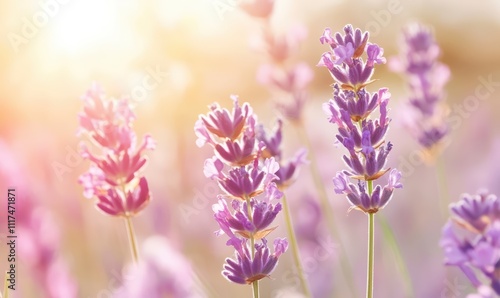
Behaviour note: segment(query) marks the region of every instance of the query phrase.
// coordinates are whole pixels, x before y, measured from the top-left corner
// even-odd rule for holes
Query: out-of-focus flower
[[[354,29],[351,25],[344,26],[344,35],[338,32],[332,37],[330,29],[326,28],[319,42],[329,45],[330,50],[322,55],[319,65],[327,68],[335,81],[333,88],[333,99],[323,105],[323,109],[328,118],[329,122],[336,124],[338,128],[337,141],[348,150],[348,154],[342,158],[350,170],[338,172],[333,180],[336,194],[345,194],[353,207],[366,213],[374,213],[386,206],[392,197],[393,189],[403,187],[399,180],[401,175],[395,168],[390,171],[389,180],[386,186],[376,185],[373,189],[371,182],[381,177],[391,169],[386,167],[388,155],[392,148],[392,142],[385,142],[385,135],[388,130],[390,120],[387,116],[390,94],[385,87],[372,94],[366,90],[366,86],[372,82],[371,78],[376,64],[385,63],[385,59],[382,55],[384,50],[377,45],[368,42],[369,34],[358,29]],[[372,120],[369,116],[378,108],[379,114],[378,119]],[[358,180],[357,186],[350,182],[351,178]],[[368,58],[365,62],[362,57],[365,52]]]
[[[248,0],[240,2],[240,8],[244,10],[245,12],[254,17],[262,18],[266,19],[267,18],[272,14],[275,0]]]
[[[469,279],[474,286],[479,288],[478,293],[467,297],[495,297],[500,294],[500,201],[498,197],[485,191],[480,191],[475,195],[463,194],[459,202],[449,205],[452,212],[452,217],[445,225],[443,229],[440,244],[444,251],[446,265],[459,267]],[[483,285],[477,275],[477,273],[481,273],[488,281],[488,285]]]
[[[422,146],[430,151],[438,146],[447,134],[449,129],[446,124],[446,108],[444,104],[445,95],[444,86],[448,81],[450,76],[450,71],[448,67],[438,61],[440,49],[433,36],[430,29],[418,23],[407,25],[403,32],[403,39],[400,56],[392,58],[390,65],[393,71],[402,73],[408,81],[409,88],[411,93],[409,97],[410,107],[416,110],[418,115],[407,121],[415,137]]]
[[[0,163],[0,184],[7,189],[15,186],[16,204],[19,204],[15,215],[16,221],[16,234],[21,236],[22,242],[17,246],[18,252],[17,261],[21,260],[30,270],[26,271],[33,279],[39,290],[38,294],[44,297],[63,298],[78,298],[78,284],[74,278],[61,252],[60,233],[59,228],[52,215],[47,208],[37,203],[37,197],[29,191],[29,187],[26,175],[19,166],[19,162],[6,144],[0,139],[0,155],[4,162]]]
[[[100,156],[92,153],[82,141],[82,157],[91,160],[91,165],[88,171],[80,176],[79,181],[84,187],[84,196],[88,198],[97,197],[96,205],[99,210],[109,215],[127,217],[135,215],[147,206],[151,196],[146,178],[141,173],[147,159],[143,151],[154,149],[155,143],[151,136],[146,135],[141,145],[137,146],[137,138],[132,126],[135,116],[127,99],[106,99],[105,95],[98,85],[94,84],[82,98],[84,103],[83,110],[79,115],[80,123],[79,134],[87,134],[101,152]]]
[[[279,168],[276,173],[277,179],[276,184],[282,189],[283,189],[291,185],[295,180],[298,174],[298,171],[301,166],[308,163],[306,158],[307,152],[304,148],[298,150],[293,158],[287,160],[283,160],[282,155],[281,143],[282,141],[282,120],[279,119],[272,133],[267,133],[263,126],[259,125],[256,127],[257,139],[265,145],[262,155],[264,157],[271,157],[279,163]]]
[[[195,276],[191,266],[184,256],[174,249],[167,239],[159,236],[154,236],[149,238],[144,242],[142,252],[142,259],[138,264],[134,264],[129,267],[124,275],[124,282],[122,286],[114,292],[113,297],[126,298],[146,297],[155,298],[169,297],[176,298],[187,298],[204,297],[201,290],[194,282]]]
[[[299,49],[300,43],[307,37],[307,29],[302,25],[298,25],[291,27],[285,34],[276,34],[271,27],[272,7],[275,0],[256,0],[250,3],[244,2],[239,6],[250,15],[254,17],[263,18],[265,26],[260,40],[259,51],[264,53],[271,63],[263,63],[259,69],[256,80],[272,89],[278,90],[288,95],[290,99],[276,102],[276,107],[286,119],[296,122],[301,120],[303,108],[308,97],[307,88],[313,77],[313,73],[309,66],[305,63],[301,62],[294,63],[290,62],[293,54]]]

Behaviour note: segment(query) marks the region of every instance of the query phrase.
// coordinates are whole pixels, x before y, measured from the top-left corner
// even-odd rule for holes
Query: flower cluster
[[[145,149],[154,149],[155,143],[149,135],[145,136],[141,145],[137,147],[137,137],[132,127],[135,117],[128,99],[106,99],[102,90],[99,86],[94,84],[82,98],[84,104],[83,111],[79,114],[80,134],[85,132],[100,151],[100,154],[92,154],[83,141],[81,145],[83,157],[91,160],[91,165],[88,171],[80,176],[79,181],[84,187],[84,196],[88,198],[97,197],[97,208],[103,212],[112,216],[119,216],[128,217],[133,216],[146,207],[151,197],[147,180],[141,173],[147,159],[144,155]]]
[[[16,193],[17,201],[21,203],[16,216],[16,233],[22,236],[22,245],[18,245],[18,255],[17,260],[22,259],[23,265],[30,269],[25,271],[32,279],[37,288],[37,296],[42,297],[65,298],[78,298],[79,287],[64,256],[61,245],[60,225],[55,221],[52,213],[30,189],[28,173],[21,168],[21,162],[16,157],[14,153],[4,141],[0,138],[0,156],[4,162],[0,163],[0,188],[7,190],[14,186],[22,191]],[[19,291],[23,291],[25,287],[14,287]],[[10,291],[12,297],[17,297],[14,291]],[[8,284],[6,280],[5,289],[7,289]]]
[[[278,119],[274,129],[271,133],[266,132],[262,124],[256,127],[256,138],[265,145],[261,155],[262,158],[274,158],[279,165],[279,170],[275,173],[278,178],[275,182],[279,189],[283,190],[289,186],[295,181],[301,166],[307,164],[308,162],[306,158],[307,150],[303,149],[299,149],[291,159],[287,160],[283,160],[283,156],[281,148],[282,138],[282,120]]]
[[[487,293],[486,286],[489,286],[496,295],[490,294],[492,298],[500,294],[500,199],[496,196],[485,191],[481,191],[474,195],[463,194],[459,202],[450,205],[452,216],[450,220],[446,223],[443,229],[440,244],[444,251],[445,255],[445,264],[451,266],[457,266],[462,270],[476,288],[480,289],[479,293]],[[476,272],[480,272],[488,281],[490,285],[482,285],[481,279],[476,276]],[[470,297],[491,297],[484,295],[482,296],[472,296]]]
[[[293,121],[300,121],[304,105],[308,97],[307,88],[313,77],[313,73],[308,64],[303,62],[295,63],[291,62],[292,54],[298,50],[301,41],[305,39],[307,35],[306,29],[302,26],[298,25],[292,28],[285,34],[281,35],[274,33],[270,25],[270,20],[273,14],[274,8],[274,0],[258,0],[250,2],[241,2],[240,7],[250,16],[264,20],[265,27],[261,38],[263,43],[258,47],[264,52],[270,63],[262,64],[258,72],[257,77],[259,82],[275,90],[278,90],[290,96],[292,101],[280,101],[276,103],[277,107],[284,117]]]
[[[229,281],[241,284],[250,284],[270,275],[277,265],[279,256],[286,251],[288,244],[286,240],[278,238],[274,240],[274,254],[269,251],[266,238],[276,227],[270,227],[282,207],[278,200],[283,196],[274,182],[278,180],[279,165],[273,157],[263,158],[264,153],[276,149],[270,144],[276,141],[269,141],[269,148],[264,142],[260,142],[256,136],[256,116],[248,104],[239,105],[237,97],[232,97],[234,104],[232,111],[222,108],[216,104],[211,105],[209,114],[200,116],[195,125],[195,133],[198,138],[196,144],[200,147],[209,143],[214,149],[214,156],[205,161],[204,172],[206,177],[216,181],[224,193],[218,196],[218,203],[213,205],[214,216],[221,229],[215,233],[219,235],[226,234],[229,238],[226,244],[235,247],[235,259],[227,258],[222,273]]]
[[[390,64],[392,69],[397,72],[402,73],[406,76],[411,94],[409,100],[412,109],[408,109],[414,114],[410,115],[412,130],[419,143],[425,148],[430,150],[439,144],[448,132],[448,128],[445,122],[444,91],[444,86],[450,78],[450,71],[448,67],[438,61],[440,50],[429,28],[416,23],[406,27],[404,31],[400,57],[396,57],[392,59]]]
[[[350,24],[344,28],[344,34],[338,33],[332,36],[330,29],[326,29],[320,39],[320,43],[329,45],[330,50],[322,55],[318,66],[326,67],[335,81],[333,88],[333,98],[323,105],[323,110],[327,114],[329,122],[336,124],[338,128],[337,141],[343,145],[349,152],[343,158],[349,170],[339,172],[333,180],[336,193],[346,195],[350,203],[356,208],[366,213],[374,213],[385,206],[391,198],[394,189],[403,187],[400,182],[401,174],[395,169],[390,171],[387,185],[382,188],[379,184],[372,190],[372,181],[378,179],[390,170],[386,165],[387,157],[392,148],[392,144],[384,140],[391,120],[387,117],[390,94],[386,88],[379,89],[377,93],[371,93],[366,90],[366,86],[372,82],[371,78],[376,64],[381,64],[387,62],[383,56],[383,49],[376,45],[368,42],[369,34],[358,29],[354,30]],[[378,109],[379,115],[378,119],[370,119],[370,115]],[[365,52],[367,56],[365,61],[362,57]],[[356,184],[352,183],[351,179],[358,180]]]

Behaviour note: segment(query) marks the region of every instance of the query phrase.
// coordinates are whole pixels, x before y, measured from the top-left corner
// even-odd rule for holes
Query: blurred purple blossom
[[[389,63],[393,71],[403,74],[408,82],[410,92],[409,101],[411,106],[417,113],[407,121],[419,143],[426,149],[431,149],[441,141],[448,133],[449,129],[445,123],[446,111],[444,103],[445,96],[444,85],[448,82],[450,75],[450,71],[447,66],[438,61],[440,50],[429,27],[415,23],[407,26],[403,32],[403,41],[400,46],[401,50],[399,57],[393,57]]]
[[[130,220],[145,208],[150,203],[151,195],[147,179],[141,173],[147,161],[144,151],[154,149],[156,144],[150,135],[145,135],[142,144],[138,146],[137,141],[137,136],[133,128],[133,123],[136,118],[132,110],[132,106],[129,98],[115,99],[106,97],[100,86],[94,83],[86,94],[82,96],[83,108],[78,115],[80,123],[78,135],[85,134],[92,142],[99,153],[92,153],[83,140],[80,144],[82,157],[89,160],[91,164],[88,171],[80,176],[78,182],[84,186],[84,196],[97,198],[95,207],[100,211],[108,215],[125,219],[133,260],[138,262],[138,252],[132,224]]]
[[[128,298],[142,297],[157,298],[165,297],[180,298],[192,298],[205,297],[198,285],[195,284],[195,275],[189,263],[181,253],[176,250],[172,246],[167,239],[159,236],[154,236],[145,240],[142,252],[143,252],[141,261],[137,264],[133,264],[128,267],[124,276],[124,282],[122,286],[115,291],[113,297]]]
[[[137,148],[137,137],[132,127],[135,117],[128,99],[107,99],[99,84],[93,84],[82,98],[84,105],[79,115],[80,127],[78,134],[86,134],[100,151],[101,155],[96,155],[89,150],[84,142],[81,143],[82,157],[90,160],[91,164],[88,171],[80,176],[79,181],[84,187],[84,196],[88,198],[97,197],[96,207],[103,212],[112,216],[134,216],[147,206],[150,200],[151,196],[146,178],[140,173],[148,159],[144,156],[144,150],[151,150],[155,148],[155,143],[151,136],[146,135],[141,145]]]
[[[500,201],[496,195],[491,194],[486,191],[479,191],[476,195],[463,194],[459,201],[450,205],[452,213],[452,217],[443,227],[440,245],[443,249],[445,254],[445,264],[451,266],[456,266],[461,269],[475,287],[480,288],[477,296],[471,295],[467,297],[493,297],[492,291],[500,296],[500,278],[499,278],[500,266]],[[488,282],[487,286],[491,287],[491,289],[483,287],[482,278],[478,278],[477,273],[481,273]]]

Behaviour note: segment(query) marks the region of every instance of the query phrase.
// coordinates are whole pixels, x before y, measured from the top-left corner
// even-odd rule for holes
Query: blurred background
[[[81,97],[93,82],[98,82],[110,97],[130,96],[136,108],[135,128],[139,136],[149,133],[158,141],[145,170],[153,196],[152,203],[134,221],[140,245],[155,235],[167,239],[173,258],[183,258],[191,266],[194,286],[208,297],[250,297],[251,287],[228,283],[220,273],[224,259],[233,255],[233,248],[225,246],[225,237],[217,238],[213,232],[218,229],[211,208],[218,190],[217,185],[203,176],[203,161],[212,155],[210,148],[196,148],[193,126],[199,114],[208,112],[207,105],[216,101],[231,108],[230,94],[235,94],[252,105],[261,122],[271,128],[278,114],[272,102],[284,96],[259,84],[256,79],[257,69],[267,58],[253,46],[262,32],[262,23],[238,9],[238,1],[220,0],[147,1],[49,0],[33,1],[23,0],[0,2],[0,79],[0,183],[2,191],[15,186],[18,198],[18,253],[25,253],[18,260],[18,288],[13,297],[43,297],[32,260],[37,250],[37,241],[56,246],[57,261],[67,273],[65,279],[53,272],[54,286],[72,283],[79,297],[109,297],[124,281],[122,270],[131,261],[124,222],[97,212],[93,200],[85,199],[77,179],[90,165],[78,155],[77,116],[82,107]],[[451,68],[451,79],[446,86],[446,99],[451,115],[459,115],[461,121],[451,133],[448,146],[438,158],[438,165],[427,165],[411,154],[420,147],[405,129],[403,108],[409,94],[403,77],[389,71],[387,65],[378,66],[373,77],[378,80],[368,90],[387,87],[392,94],[390,115],[393,119],[388,137],[394,145],[388,166],[409,169],[402,188],[383,212],[393,229],[413,284],[414,297],[464,297],[474,289],[457,269],[443,267],[443,254],[438,244],[441,229],[448,215],[443,213],[443,202],[457,201],[461,193],[486,188],[500,196],[500,156],[500,83],[490,85],[487,96],[468,112],[461,113],[455,107],[464,103],[484,81],[500,82],[500,1],[405,1],[399,0],[357,1],[276,1],[271,27],[280,34],[301,23],[309,32],[293,59],[307,63],[314,73],[305,109],[304,120],[348,255],[341,255],[337,239],[332,239],[323,219],[309,168],[305,166],[288,194],[307,274],[316,297],[352,297],[337,266],[339,258],[348,258],[354,271],[355,283],[361,296],[365,289],[366,245],[366,216],[359,212],[347,213],[348,203],[342,196],[334,194],[331,179],[344,166],[341,160],[344,150],[333,145],[336,126],[328,123],[320,105],[330,98],[332,80],[326,69],[315,67],[325,49],[318,40],[326,26],[337,32],[347,23],[371,32],[371,41],[384,48],[386,57],[397,56],[402,27],[415,20],[431,27],[442,50],[441,61]],[[377,226],[375,292],[376,297],[409,297],[394,254]],[[300,297],[291,254],[286,253],[271,278],[261,281],[262,297]],[[304,147],[291,124],[284,122],[285,156],[292,156],[297,149]],[[2,203],[0,232],[6,243],[6,203]],[[7,268],[7,245],[0,245],[0,268]],[[20,226],[34,211],[39,224]],[[280,216],[275,236],[285,236],[284,222]],[[151,76],[156,84],[148,89],[142,87],[145,76]]]

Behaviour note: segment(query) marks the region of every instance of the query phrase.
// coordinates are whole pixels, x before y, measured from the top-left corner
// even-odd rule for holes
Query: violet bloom
[[[479,289],[478,294],[467,297],[495,297],[500,294],[500,207],[500,201],[496,196],[485,191],[481,191],[474,195],[464,194],[459,202],[449,205],[452,212],[452,217],[445,225],[443,229],[440,244],[444,251],[445,257],[445,265],[452,266],[456,266],[461,269],[475,287]],[[484,286],[481,280],[487,280],[488,284]],[[482,274],[484,278],[479,278],[478,274]]]
[[[375,44],[369,43],[369,34],[358,29],[354,29],[350,24],[344,27],[344,34],[336,33],[332,35],[330,29],[326,28],[319,41],[329,46],[330,50],[322,55],[319,65],[327,68],[335,82],[333,86],[333,98],[328,102],[323,104],[323,110],[327,115],[329,122],[334,123],[338,128],[337,141],[347,149],[348,153],[342,157],[348,169],[338,173],[333,180],[336,193],[346,195],[353,208],[368,213],[374,213],[385,207],[392,197],[393,189],[403,187],[400,182],[401,174],[395,169],[390,170],[386,165],[388,156],[393,146],[391,142],[386,142],[385,138],[390,122],[388,116],[388,106],[390,94],[386,88],[382,88],[371,94],[365,87],[372,82],[372,76],[376,64],[381,64],[386,62],[383,56],[383,49]],[[377,185],[373,187],[372,182],[390,172],[386,186]],[[378,117],[374,119],[370,118],[373,112],[378,110]],[[366,52],[366,61],[362,58]],[[358,181],[352,184],[352,178]]]
[[[80,176],[79,181],[84,187],[84,196],[88,198],[97,197],[96,205],[99,210],[111,216],[131,217],[135,215],[147,206],[151,197],[147,180],[141,173],[147,161],[144,151],[154,149],[155,143],[149,135],[145,136],[141,145],[137,145],[137,137],[132,127],[135,116],[127,99],[116,100],[112,99],[106,99],[104,93],[98,85],[94,84],[82,98],[84,104],[83,110],[79,115],[80,129],[78,134],[87,134],[101,153],[96,155],[82,142],[82,156],[90,160],[91,164],[89,170]]]
[[[299,149],[291,159],[283,160],[281,147],[282,139],[282,120],[279,119],[271,134],[267,132],[262,125],[258,125],[256,129],[257,134],[256,138],[265,145],[262,156],[265,157],[273,157],[279,164],[279,168],[276,173],[277,179],[276,183],[280,189],[284,189],[292,184],[295,180],[301,166],[308,163],[306,158],[307,152],[305,149]]]
[[[313,72],[307,64],[302,62],[294,63],[290,63],[293,54],[297,52],[301,42],[307,37],[307,32],[304,26],[299,25],[291,28],[284,34],[276,34],[271,26],[271,21],[274,5],[274,0],[254,0],[247,2],[243,2],[240,6],[246,13],[255,18],[263,19],[265,27],[261,38],[262,42],[260,49],[272,63],[262,65],[257,74],[257,80],[262,84],[267,86],[271,89],[283,92],[288,95],[291,99],[276,102],[276,106],[283,116],[289,120],[297,122],[301,120],[303,108],[308,96],[307,87],[312,80],[313,76]]]
[[[415,23],[406,27],[403,32],[403,39],[400,56],[392,59],[391,64],[393,71],[403,73],[408,82],[410,92],[409,101],[413,114],[410,125],[415,136],[419,143],[425,148],[429,150],[440,144],[443,139],[447,134],[449,130],[445,122],[445,110],[444,101],[445,97],[444,86],[449,79],[450,73],[449,68],[438,61],[440,49],[433,36],[430,29],[420,24]]]
[[[206,177],[217,181],[221,190],[225,194],[218,195],[218,203],[213,205],[214,217],[220,228],[215,234],[220,235],[226,234],[230,238],[227,243],[236,249],[236,260],[227,259],[222,274],[230,281],[242,284],[250,284],[270,275],[275,268],[279,257],[286,250],[288,243],[283,239],[275,239],[275,251],[272,255],[267,245],[267,237],[277,227],[271,225],[282,208],[278,201],[283,195],[276,185],[279,180],[278,173],[280,166],[268,152],[278,150],[273,145],[280,142],[280,135],[267,142],[256,139],[256,117],[247,102],[240,107],[237,97],[232,97],[234,104],[232,111],[212,105],[211,110],[207,115],[201,115],[195,125],[195,133],[198,138],[197,143],[200,147],[207,143],[214,148],[214,156],[205,161],[204,172]]]
[[[271,254],[265,239],[262,239],[262,243],[258,244],[255,244],[255,256],[252,258],[245,240],[234,238],[230,240],[236,251],[235,254],[237,259],[226,258],[226,263],[222,272],[223,275],[230,281],[241,284],[250,284],[265,277],[269,277],[271,272],[274,270],[278,262],[278,258],[288,249],[288,242],[284,239],[277,238],[274,242],[274,253]]]

